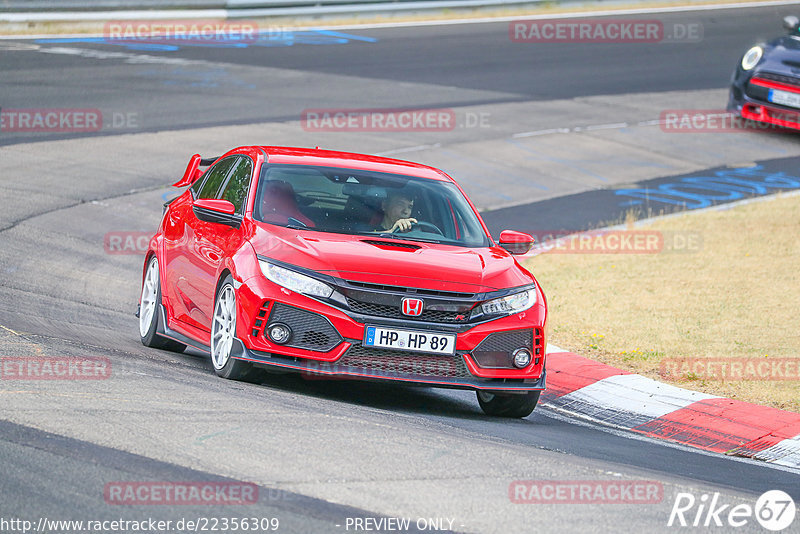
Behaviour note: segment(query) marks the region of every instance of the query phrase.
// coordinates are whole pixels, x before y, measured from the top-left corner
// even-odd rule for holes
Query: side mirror
[[[800,20],[798,17],[789,15],[783,18],[783,27],[790,32],[797,30],[800,25]]]
[[[500,233],[499,245],[511,254],[518,255],[527,253],[532,247],[534,243],[534,238],[530,234],[509,230],[505,230]]]
[[[214,199],[196,199],[193,204],[193,211],[196,217],[202,221],[227,225],[238,229],[242,221],[242,215],[235,215],[235,208],[231,201]]]

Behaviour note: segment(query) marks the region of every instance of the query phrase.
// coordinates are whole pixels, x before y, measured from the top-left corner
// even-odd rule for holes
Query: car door
[[[208,234],[213,231],[212,224],[197,219],[192,208],[194,201],[201,198],[217,198],[233,169],[239,161],[239,156],[231,156],[215,162],[194,185],[169,206],[164,226],[164,292],[166,297],[169,317],[176,322],[170,326],[192,337],[198,337],[198,332],[210,332],[209,306],[207,305],[209,288],[208,273],[221,261],[220,253],[207,246]]]
[[[221,269],[221,265],[225,258],[231,257],[242,245],[245,239],[243,227],[235,228],[226,224],[198,221],[196,234],[197,254],[202,260],[197,263],[202,269],[200,284],[202,288],[202,300],[198,300],[197,304],[202,316],[208,318],[208,328],[210,332],[218,274]],[[248,156],[240,156],[232,167],[216,198],[229,201],[234,205],[236,215],[243,215],[250,186],[254,164]]]

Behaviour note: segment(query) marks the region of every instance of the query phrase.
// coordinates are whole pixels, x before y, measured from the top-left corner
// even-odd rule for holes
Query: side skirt
[[[171,329],[167,326],[165,306],[160,303],[159,308],[160,319],[157,333],[162,336],[195,348],[204,352],[210,354],[210,347],[185,335]]]

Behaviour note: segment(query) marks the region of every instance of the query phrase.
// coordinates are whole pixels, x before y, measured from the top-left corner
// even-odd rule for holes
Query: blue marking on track
[[[369,37],[327,30],[281,31],[266,30],[259,32],[258,37],[250,42],[242,40],[236,36],[228,39],[224,38],[205,40],[189,37],[184,38],[174,37],[167,39],[154,38],[150,40],[136,39],[111,39],[103,37],[49,38],[38,39],[34,42],[41,44],[75,44],[82,43],[121,46],[134,51],[151,51],[171,52],[179,50],[183,47],[240,48],[247,48],[252,46],[267,47],[287,47],[297,45],[340,45],[355,42],[375,43],[377,39]]]
[[[685,177],[671,183],[664,183],[648,188],[635,188],[615,190],[614,195],[638,199],[622,201],[617,205],[624,207],[645,201],[651,204],[658,203],[682,207],[687,210],[704,208],[720,203],[733,201],[752,196],[762,196],[784,190],[800,189],[800,176],[789,175],[782,171],[767,171],[762,164],[744,168],[728,169],[714,172],[714,176],[697,176]]]

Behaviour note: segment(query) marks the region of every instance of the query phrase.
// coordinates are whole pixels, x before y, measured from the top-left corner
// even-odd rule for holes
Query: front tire
[[[476,392],[479,404],[486,415],[501,417],[516,418],[522,418],[526,417],[532,413],[537,405],[542,391],[531,391],[524,394],[498,394],[481,391]]]
[[[237,314],[236,309],[236,295],[233,285],[233,280],[231,276],[227,275],[220,286],[216,296],[212,321],[211,336],[211,351],[212,363],[216,374],[223,378],[234,380],[246,380],[253,371],[252,364],[231,357],[235,339]]]
[[[157,333],[160,325],[160,308],[162,301],[162,297],[160,285],[160,272],[157,258],[155,254],[149,261],[142,288],[139,311],[139,330],[142,344],[148,347],[178,352],[182,352],[187,346],[181,343],[161,336]]]

